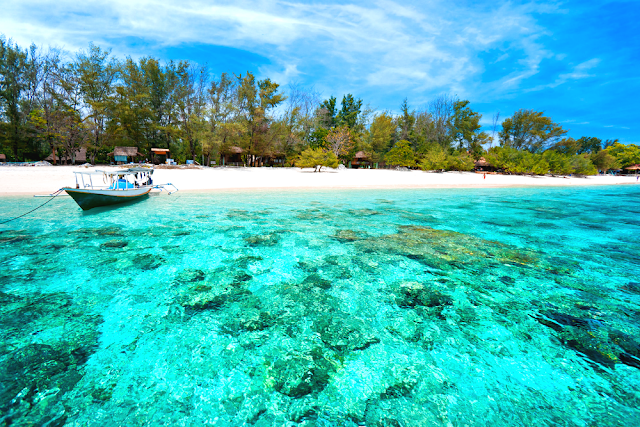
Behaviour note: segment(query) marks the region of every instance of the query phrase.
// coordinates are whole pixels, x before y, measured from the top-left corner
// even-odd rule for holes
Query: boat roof
[[[75,174],[90,175],[98,175],[117,176],[121,176],[134,174],[139,173],[147,173],[152,174],[155,170],[150,168],[135,167],[133,168],[126,169],[115,171],[101,171],[103,170],[87,171],[88,172],[80,171],[74,172]]]

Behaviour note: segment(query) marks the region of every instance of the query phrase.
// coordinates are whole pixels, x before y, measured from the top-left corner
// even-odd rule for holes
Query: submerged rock
[[[122,248],[127,247],[128,243],[127,241],[117,240],[111,240],[101,244],[102,249],[103,248]]]
[[[448,306],[453,304],[453,299],[449,296],[436,289],[431,288],[423,284],[414,282],[401,283],[398,291],[399,295],[396,300],[399,307],[406,308],[414,308],[418,306],[431,307],[439,307]]]
[[[629,282],[629,283],[621,288],[623,290],[627,292],[640,295],[640,282]]]
[[[332,237],[336,240],[343,242],[351,242],[363,239],[367,237],[365,233],[361,232],[357,232],[352,230],[337,230]]]
[[[290,397],[299,398],[314,393],[319,393],[326,387],[330,379],[330,374],[334,369],[333,365],[323,357],[320,351],[313,351],[309,354],[297,355],[291,358],[285,358],[276,360],[270,368],[268,374],[275,390]]]
[[[0,410],[3,424],[10,425],[14,420],[21,425],[63,425],[66,419],[65,403],[68,395],[82,378],[84,366],[96,350],[99,335],[98,326],[102,321],[102,317],[91,314],[84,306],[77,305],[67,294],[54,294],[6,295],[0,308],[0,317],[2,324],[0,331],[0,341],[3,355],[0,359]],[[33,344],[33,338],[42,341]]]
[[[276,233],[270,233],[272,234],[260,235],[256,235],[243,239],[251,246],[266,246],[268,247],[276,245],[279,242],[280,238]]]
[[[312,287],[314,287],[325,290],[331,288],[331,282],[328,280],[323,278],[317,274],[312,274],[303,279],[302,285]]]
[[[202,270],[196,269],[185,269],[176,274],[175,281],[179,283],[185,283],[203,281],[205,278],[205,274]]]
[[[313,329],[320,334],[321,340],[334,350],[341,352],[348,352],[365,349],[371,345],[381,341],[373,333],[371,328],[359,319],[349,317],[344,313],[335,312],[327,314],[318,318],[314,324]]]

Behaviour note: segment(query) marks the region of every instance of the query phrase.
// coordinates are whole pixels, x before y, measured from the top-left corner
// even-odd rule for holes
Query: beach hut
[[[351,167],[356,168],[370,168],[372,163],[371,162],[370,157],[363,151],[358,151],[353,158],[350,163],[351,163]]]
[[[61,164],[66,164],[76,162],[73,164],[79,164],[86,163],[87,159],[87,149],[84,147],[76,149],[73,158],[67,155],[67,152],[61,150],[61,155],[54,150],[43,160],[51,162],[55,165],[58,161]]]
[[[152,163],[157,164],[162,164],[166,162],[166,160],[170,158],[170,151],[169,149],[157,148],[151,148],[152,159]]]
[[[490,172],[495,172],[497,168],[496,168],[492,165],[488,163],[484,157],[482,157],[478,160],[474,161],[474,170],[477,172],[483,172],[481,173]]]
[[[6,162],[6,155],[1,153],[0,154],[0,162],[4,162],[2,163]]]
[[[141,157],[142,155],[136,147],[115,147],[113,152],[107,155],[114,157],[114,161],[118,164],[122,164],[132,162],[137,157]]]
[[[640,164],[635,164],[624,168],[625,170],[632,171],[631,173],[638,174],[638,170],[640,170]]]
[[[221,152],[221,165],[225,166],[243,166],[244,162],[242,158],[244,151],[242,148],[235,146],[231,146]]]

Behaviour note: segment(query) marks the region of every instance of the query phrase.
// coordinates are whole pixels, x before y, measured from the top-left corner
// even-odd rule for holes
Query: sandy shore
[[[240,189],[268,189],[378,188],[476,188],[522,186],[584,186],[599,185],[640,184],[634,176],[597,176],[584,178],[570,177],[537,177],[506,175],[487,175],[485,180],[482,175],[470,172],[454,172],[436,173],[417,171],[373,170],[357,170],[353,169],[331,170],[315,173],[310,169],[284,168],[203,168],[201,169],[158,169],[153,174],[154,183],[172,183],[182,191],[202,191]],[[65,186],[75,186],[74,171],[114,170],[119,168],[101,166],[88,168],[77,166],[63,166],[23,167],[1,166],[0,171],[0,179],[3,184],[0,190],[0,196],[19,195],[49,194]]]

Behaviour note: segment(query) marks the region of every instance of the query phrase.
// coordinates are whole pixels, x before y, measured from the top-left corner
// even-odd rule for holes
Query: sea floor
[[[180,193],[157,196],[126,206],[82,212],[70,198],[59,198],[24,218],[0,226],[0,421],[1,425],[100,426],[110,425],[325,426],[640,426],[640,186],[613,186],[594,188],[399,190]],[[0,199],[0,222],[36,207],[43,199],[9,197]]]

